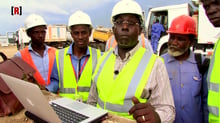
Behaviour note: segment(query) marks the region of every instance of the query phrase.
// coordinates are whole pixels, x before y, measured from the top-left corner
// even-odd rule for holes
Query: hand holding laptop
[[[24,80],[35,84],[38,85],[41,90],[45,90],[48,91],[44,85],[40,85],[34,77],[33,75],[27,74],[23,74],[22,80]]]

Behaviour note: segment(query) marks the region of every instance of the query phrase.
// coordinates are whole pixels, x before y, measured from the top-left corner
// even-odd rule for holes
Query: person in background
[[[156,19],[156,22],[152,25],[151,32],[151,43],[153,50],[153,51],[156,55],[157,51],[158,43],[161,36],[161,33],[165,32],[165,30],[162,24],[160,24],[158,19]]]
[[[36,70],[36,74],[35,72],[34,76],[40,86],[41,85],[42,87],[46,87],[47,90],[52,91],[54,87],[55,86],[51,84],[50,80],[50,76],[54,61],[56,49],[48,46],[45,44],[45,40],[47,25],[44,19],[39,15],[35,14],[32,14],[28,16],[25,21],[25,27],[27,35],[28,35],[31,39],[29,46],[19,51],[15,54],[15,56],[20,57],[29,64]]]
[[[101,54],[99,50],[92,48],[88,46],[89,42],[89,38],[91,34],[92,30],[92,23],[90,17],[85,13],[81,11],[76,11],[76,12],[72,14],[69,18],[69,20],[68,24],[71,34],[72,37],[74,41],[73,42],[70,46],[60,50],[56,52],[55,64],[54,65],[51,76],[51,83],[56,83],[57,87],[54,91],[54,92],[58,92],[59,90],[59,95],[65,97],[81,101],[86,102],[89,94],[90,87],[92,83],[91,81],[92,75],[96,66],[97,61]]]
[[[215,43],[213,55],[212,55],[210,63],[207,77],[208,87],[208,107],[209,113],[208,117],[209,123],[219,123],[220,121],[220,112],[219,114],[220,106],[220,92],[219,88],[220,84],[219,70],[220,66],[220,31],[218,35],[217,34],[218,39],[219,40]],[[220,27],[220,1],[218,0],[201,0],[207,16],[209,20],[213,25],[215,27]]]
[[[117,3],[112,10],[112,14],[111,18],[113,25],[112,29],[117,43],[116,47],[103,54],[99,60],[97,66],[93,75],[93,83],[89,95],[87,103],[109,111],[109,112],[123,117],[132,119],[138,122],[152,122],[156,123],[165,122],[173,122],[175,115],[175,110],[172,93],[167,71],[166,70],[165,65],[160,57],[154,54],[142,47],[140,42],[138,41],[138,37],[142,31],[142,26],[143,21],[142,10],[139,4],[133,0],[122,0]]]
[[[142,46],[143,47],[147,49],[149,51],[153,53],[153,50],[150,43],[148,39],[145,38],[144,33],[141,33],[138,38],[138,41],[140,41]],[[118,44],[117,43],[113,34],[107,41],[106,44],[105,51],[107,51],[111,48],[116,48],[114,47]]]
[[[172,21],[171,26],[168,31],[169,35],[168,46],[168,53],[161,55],[164,59],[169,76],[171,84],[174,100],[176,115],[174,123],[187,123],[194,122],[199,123],[208,122],[207,117],[208,112],[207,105],[207,85],[206,81],[203,81],[201,73],[199,72],[193,51],[190,50],[190,48],[193,44],[195,40],[197,35],[196,28],[196,23],[192,17],[186,15],[182,15],[177,17]]]

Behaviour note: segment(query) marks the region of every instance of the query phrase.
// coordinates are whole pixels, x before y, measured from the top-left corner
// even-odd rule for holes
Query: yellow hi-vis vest
[[[71,60],[69,55],[66,55],[67,52],[69,48],[68,46],[67,48],[59,50],[56,54],[56,59],[58,71],[59,81],[59,95],[65,97],[67,97],[73,99],[74,96],[77,95],[81,95],[83,98],[83,102],[86,102],[88,98],[89,92],[91,85],[92,81],[92,75],[96,66],[98,58],[101,56],[101,52],[99,50],[89,47],[90,56],[81,74],[81,76],[79,80],[78,81],[76,80],[72,65]]]
[[[212,123],[220,123],[220,117],[219,113],[220,103],[220,89],[219,91],[220,81],[219,73],[220,67],[220,39],[219,39],[215,46],[214,51],[211,62],[210,61],[208,76],[207,75],[208,89],[208,100],[209,118],[209,122]]]
[[[138,98],[140,102],[145,103],[143,102],[147,102],[147,99],[143,99],[142,100],[141,95],[146,84],[156,59],[158,56],[146,51],[146,49],[141,47],[134,55],[130,60],[119,73],[118,75],[114,80],[114,69],[116,57],[113,53],[112,49],[104,54],[100,59],[97,65],[97,67],[93,77],[94,82],[96,82],[97,89],[98,95],[98,100],[97,107],[108,110],[109,112],[128,118],[133,119],[133,117],[132,116],[128,114],[128,112],[133,105],[132,100],[132,96],[134,96]]]

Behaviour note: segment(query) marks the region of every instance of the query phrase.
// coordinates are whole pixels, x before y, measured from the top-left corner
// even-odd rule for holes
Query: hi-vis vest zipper
[[[142,100],[141,95],[146,84],[154,64],[157,57],[157,56],[151,53],[146,51],[146,49],[141,47],[132,57],[132,58],[124,67],[119,73],[118,75],[115,79],[113,78],[114,74],[114,69],[116,57],[113,53],[112,49],[104,54],[99,61],[94,75],[93,78],[96,83],[98,95],[98,102],[97,107],[99,107],[107,110],[112,113],[132,119],[134,118],[128,114],[129,109],[133,106],[132,100],[132,96],[133,96],[137,97],[140,102],[147,102],[147,99],[143,99]]]
[[[213,54],[212,59],[209,66],[209,70],[207,78],[208,86],[208,100],[209,118],[209,122],[212,123],[219,123],[220,121],[219,109],[220,107],[220,92],[219,88],[220,82],[219,72],[220,66],[220,38],[215,46],[215,50],[216,49]]]
[[[56,53],[56,56],[59,79],[59,95],[73,99],[73,98],[75,94],[83,96],[82,97],[84,102],[86,102],[88,98],[89,92],[91,85],[92,81],[92,73],[93,73],[97,63],[98,58],[101,56],[101,52],[100,51],[90,47],[88,47],[90,52],[90,56],[81,74],[81,76],[77,83],[77,81],[73,70],[72,65],[70,58],[70,56],[66,54],[69,48],[70,47],[66,47],[68,48],[62,49]]]

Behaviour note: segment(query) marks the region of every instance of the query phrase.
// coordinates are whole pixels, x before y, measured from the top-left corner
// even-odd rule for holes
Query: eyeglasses
[[[113,23],[117,26],[121,26],[125,24],[127,24],[129,26],[137,26],[135,25],[139,26],[139,23],[138,22],[128,21],[117,21]]]

